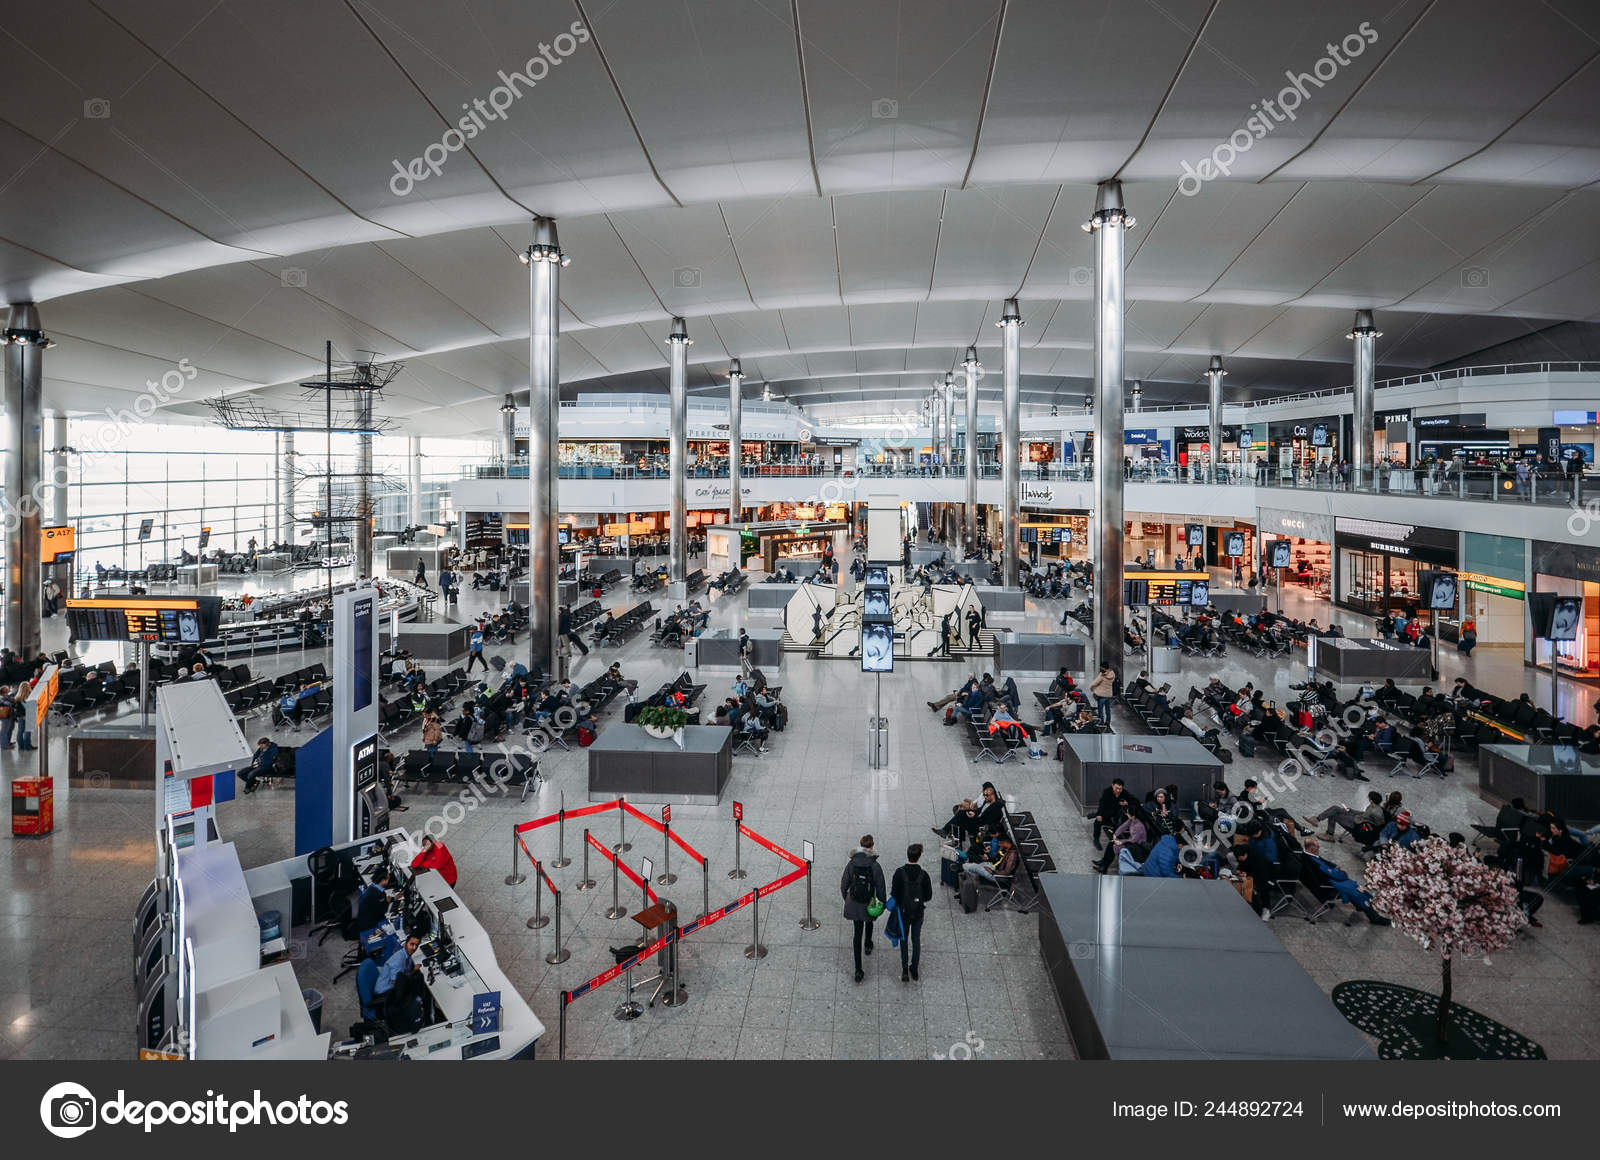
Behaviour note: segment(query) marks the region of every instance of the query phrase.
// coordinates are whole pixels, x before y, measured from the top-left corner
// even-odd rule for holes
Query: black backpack
[[[904,919],[909,922],[915,922],[923,916],[925,909],[925,904],[922,897],[924,881],[928,881],[926,873],[920,866],[909,863],[902,868],[902,878],[906,896],[901,907]],[[931,894],[931,881],[928,889]]]
[[[871,864],[861,865],[853,863],[851,869],[850,897],[854,901],[864,905],[870,902],[874,895],[874,884]]]

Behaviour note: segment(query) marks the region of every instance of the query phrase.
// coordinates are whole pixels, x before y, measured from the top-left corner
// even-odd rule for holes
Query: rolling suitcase
[[[941,882],[943,886],[959,889],[961,881],[959,864],[953,855],[941,856],[940,864],[941,870]]]
[[[973,913],[977,910],[978,904],[976,885],[971,876],[962,875],[959,889],[961,904],[964,913]]]

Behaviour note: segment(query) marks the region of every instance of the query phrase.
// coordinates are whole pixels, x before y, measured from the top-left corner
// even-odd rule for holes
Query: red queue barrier
[[[793,865],[803,869],[806,863],[800,858],[777,845],[749,828],[740,821],[738,828],[741,834],[753,841],[763,848]]]
[[[587,834],[587,839],[590,845],[613,863],[621,874],[626,877],[636,886],[640,887],[653,904],[660,900],[649,885],[629,866],[618,859],[614,852],[602,843],[591,834]]]
[[[624,799],[620,799],[622,809],[658,833],[666,833],[676,845],[696,863],[705,861],[699,852],[661,821],[646,814]]]
[[[563,817],[576,818],[620,808],[623,804],[623,799],[611,800],[569,810],[561,811],[517,825],[513,828],[519,833],[526,832],[552,823]]]

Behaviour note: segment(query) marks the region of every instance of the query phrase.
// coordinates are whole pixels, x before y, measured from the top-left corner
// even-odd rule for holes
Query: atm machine
[[[378,772],[379,750],[377,734],[357,742],[352,752],[353,795],[352,812],[353,838],[365,838],[388,831],[389,827],[388,793],[380,783]]]

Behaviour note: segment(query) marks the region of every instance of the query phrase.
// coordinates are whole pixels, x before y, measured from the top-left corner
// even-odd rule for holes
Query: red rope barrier
[[[738,826],[739,832],[765,849],[795,866],[803,868],[805,864],[803,860],[772,842],[749,828],[741,822]]]
[[[676,831],[670,831],[670,839],[685,852],[691,859],[697,863],[704,863],[706,859],[688,843],[682,839]]]
[[[659,833],[663,832],[665,828],[663,823],[641,811],[625,799],[619,799],[623,810]]]
[[[659,901],[654,891],[627,864],[620,861],[612,850],[596,839],[592,833],[587,836],[589,843],[616,866],[622,875],[626,877],[636,886],[642,889],[653,903]]]
[[[761,887],[757,891],[758,896],[763,898],[805,877],[807,870],[803,867]]]
[[[564,811],[564,816],[568,818],[577,818],[618,808],[622,804],[620,799],[597,803],[575,809]],[[518,833],[526,832],[555,822],[563,816],[563,811],[559,812],[519,824],[514,827]]]

